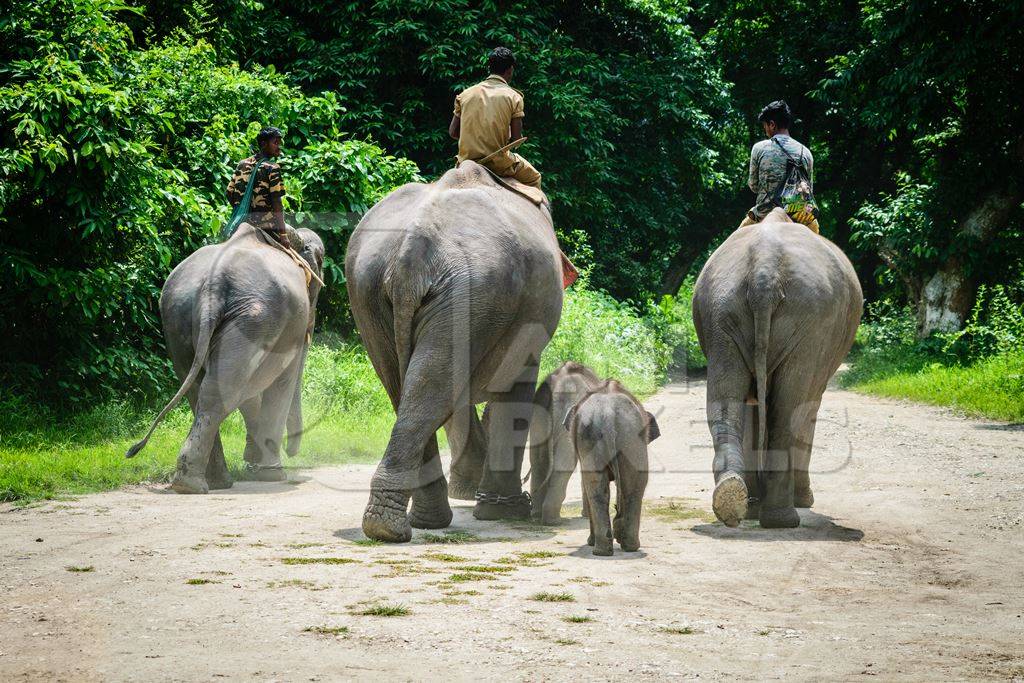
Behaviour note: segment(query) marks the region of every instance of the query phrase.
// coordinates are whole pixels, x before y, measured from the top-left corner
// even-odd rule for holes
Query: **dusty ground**
[[[182,497],[143,487],[24,509],[0,508],[0,680],[188,680],[218,678],[291,681],[347,678],[550,679],[566,678],[849,679],[912,680],[1024,677],[1024,428],[958,418],[946,412],[829,390],[820,415],[813,475],[817,504],[796,531],[762,531],[752,522],[733,530],[710,522],[709,436],[703,421],[704,387],[701,382],[671,385],[647,404],[658,414],[664,436],[652,446],[653,467],[640,552],[594,559],[585,544],[585,521],[575,518],[560,528],[476,522],[467,503],[459,503],[453,530],[473,533],[460,544],[431,543],[422,531],[402,546],[361,546],[359,524],[371,467],[357,466],[301,472],[290,485],[243,483],[206,497]],[[359,614],[379,604],[406,606],[409,615],[388,617]],[[542,602],[530,598],[541,591],[572,596],[572,602]],[[293,564],[286,558],[342,558],[349,563]],[[467,572],[466,565],[511,568],[511,572]],[[568,504],[579,502],[578,483],[573,480]]]

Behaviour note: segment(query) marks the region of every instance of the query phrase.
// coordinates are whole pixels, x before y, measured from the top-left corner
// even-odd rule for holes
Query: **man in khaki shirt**
[[[471,160],[481,163],[499,176],[512,177],[525,184],[540,188],[542,175],[527,161],[517,154],[509,151],[491,154],[523,136],[524,100],[522,94],[508,85],[514,71],[515,57],[509,48],[497,47],[489,55],[490,76],[485,80],[467,89],[456,97],[453,117],[449,127],[450,136],[459,141],[458,161]]]

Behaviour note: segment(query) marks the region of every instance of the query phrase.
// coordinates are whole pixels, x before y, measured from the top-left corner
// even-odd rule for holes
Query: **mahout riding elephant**
[[[634,552],[640,548],[639,531],[643,497],[647,486],[649,469],[648,444],[660,436],[660,430],[656,420],[620,382],[610,378],[587,392],[565,415],[563,423],[580,464],[584,494],[588,504],[590,527],[588,545],[592,546],[594,555],[609,556],[613,554],[613,538],[618,541],[623,551]],[[613,521],[609,514],[611,480],[616,483],[616,513]]]
[[[601,380],[589,367],[568,360],[545,378],[538,387],[534,402],[534,413],[530,426],[529,445],[532,517],[547,525],[558,524],[569,481],[576,467],[577,456],[563,422],[570,409],[591,390],[601,384]],[[588,509],[585,495],[583,499],[584,512]]]
[[[693,299],[693,318],[701,347],[707,358],[707,418],[714,444],[713,472],[716,484],[712,505],[717,518],[729,526],[737,526],[743,518],[758,518],[763,528],[799,527],[798,507],[810,507],[814,500],[808,472],[818,408],[828,381],[851,348],[863,309],[862,290],[850,261],[834,243],[791,221],[783,209],[775,209],[759,224],[737,229],[710,257],[696,281]]]
[[[130,448],[125,457],[132,457],[144,447],[157,425],[182,397],[187,397],[195,418],[181,448],[171,489],[179,493],[203,493],[232,486],[219,433],[219,426],[230,413],[240,408],[246,427],[245,461],[258,480],[280,481],[286,478],[280,463],[280,447],[287,427],[287,452],[297,454],[302,436],[301,379],[315,318],[315,308],[320,288],[317,278],[308,278],[306,272],[262,231],[244,222],[227,242],[202,247],[180,263],[170,274],[160,296],[160,310],[167,346],[176,373],[183,384],[155,420],[145,438]],[[322,274],[324,247],[319,237],[309,229],[289,230],[292,246],[318,277]]]
[[[452,496],[477,500],[473,515],[480,520],[529,516],[528,496],[522,494],[520,473],[532,409],[540,355],[558,325],[563,300],[560,253],[547,208],[501,186],[479,165],[466,161],[431,184],[413,183],[394,190],[363,217],[350,239],[345,268],[353,316],[370,359],[396,410],[396,422],[382,460],[373,477],[362,525],[367,537],[393,542],[409,541],[412,528],[440,528],[449,525],[452,515],[435,432],[445,425],[453,452]],[[486,422],[482,425],[474,406],[487,401]]]

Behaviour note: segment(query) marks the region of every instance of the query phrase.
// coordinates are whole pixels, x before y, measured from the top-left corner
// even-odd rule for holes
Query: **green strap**
[[[234,210],[228,222],[221,231],[220,237],[222,241],[230,238],[250,212],[252,195],[257,174],[260,168],[267,160],[264,158],[259,160],[252,170],[245,193],[238,205]]]

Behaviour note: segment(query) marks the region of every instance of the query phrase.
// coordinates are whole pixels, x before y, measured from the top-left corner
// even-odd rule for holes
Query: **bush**
[[[604,292],[590,290],[577,285],[566,291],[562,315],[558,330],[543,354],[541,364],[541,378],[569,359],[590,366],[600,377],[612,377],[621,381],[639,396],[651,395],[661,386],[670,363],[672,350],[652,326],[627,304],[620,303]]]

